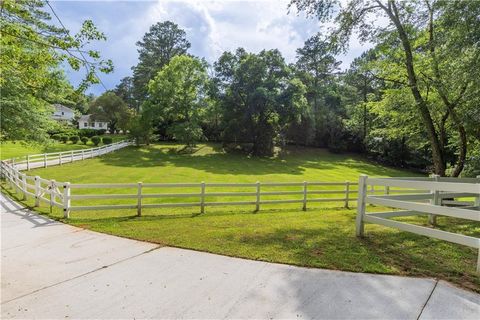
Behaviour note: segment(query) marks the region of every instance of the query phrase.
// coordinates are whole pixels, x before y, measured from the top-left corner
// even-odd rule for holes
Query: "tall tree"
[[[179,28],[178,25],[170,21],[159,22],[151,26],[149,31],[143,36],[142,40],[137,42],[139,57],[139,63],[133,69],[133,90],[135,99],[141,104],[146,99],[148,91],[148,84],[157,74],[174,56],[186,54],[190,46],[190,42],[186,39],[186,35],[185,31]]]
[[[339,110],[335,110],[335,105],[328,102],[334,102],[331,98],[336,95],[332,91],[333,83],[336,79],[335,74],[340,64],[335,58],[336,49],[319,34],[307,39],[307,40],[302,48],[297,49],[297,60],[295,64],[296,70],[298,76],[306,86],[307,90],[306,96],[310,105],[309,112],[302,115],[301,123],[296,126],[292,124],[291,128],[296,128],[301,130],[306,134],[305,141],[308,142],[313,139],[313,144],[319,146],[326,146],[328,138],[329,125],[332,124],[332,116]],[[309,130],[314,132],[309,133]],[[313,135],[313,137],[308,136]]]
[[[134,95],[133,78],[129,76],[128,76],[121,79],[119,84],[118,84],[114,90],[115,94],[117,94],[130,108],[135,109],[138,113],[139,109],[139,104],[137,100],[135,99]]]
[[[299,79],[295,78],[293,73],[286,63],[278,50],[263,51],[258,54],[247,53],[242,49],[238,49],[235,54],[228,52],[223,53],[214,66],[216,75],[215,79],[220,88],[219,93],[223,110],[225,126],[223,135],[225,140],[235,142],[251,142],[253,146],[252,153],[258,156],[273,155],[275,140],[283,140],[288,125],[298,119],[306,105],[305,95],[305,87]]]
[[[207,62],[185,55],[180,55],[174,57],[155,77],[149,84],[149,97],[144,106],[143,113],[152,115],[153,120],[161,121],[168,124],[167,132],[175,139],[184,143],[188,146],[194,146],[195,142],[204,137],[200,123],[205,113],[207,99],[206,95],[208,78],[206,70]]]

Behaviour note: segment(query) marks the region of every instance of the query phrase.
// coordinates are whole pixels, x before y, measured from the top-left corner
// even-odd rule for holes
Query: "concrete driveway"
[[[25,209],[2,194],[1,231],[1,319],[16,318],[85,318],[226,318],[387,319],[478,319],[480,315],[480,296],[454,287],[442,281],[427,279],[353,273],[305,268],[240,259],[193,251],[173,248],[111,236],[77,228],[50,220]]]

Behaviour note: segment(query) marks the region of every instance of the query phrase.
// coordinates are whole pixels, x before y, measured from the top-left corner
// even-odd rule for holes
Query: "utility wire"
[[[57,46],[54,45],[47,42],[40,41],[25,37],[18,35],[3,31],[0,31],[1,34],[5,34],[19,39],[28,41],[42,45],[56,49],[65,50],[64,48]],[[75,49],[70,51],[77,52],[82,52],[87,53],[87,51],[77,50],[79,49]],[[81,61],[85,61],[75,56],[74,57]],[[87,62],[91,64],[93,63],[91,62]]]
[[[46,4],[48,5],[52,12],[63,28],[67,33],[68,35],[69,31],[65,26],[53,8],[50,4],[48,0],[45,0]],[[82,58],[85,63],[85,65],[88,71],[89,70],[89,63],[82,52],[81,52],[79,47],[77,47]],[[92,69],[93,73],[97,78],[105,90],[105,91],[109,91],[108,90],[101,79],[95,71],[96,70]]]

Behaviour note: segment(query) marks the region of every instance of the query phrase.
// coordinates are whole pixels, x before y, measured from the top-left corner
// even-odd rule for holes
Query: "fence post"
[[[260,209],[260,183],[258,180],[256,183],[256,205],[255,212],[258,212]]]
[[[358,192],[357,214],[356,219],[356,236],[359,237],[363,237],[364,233],[364,226],[363,217],[365,214],[366,204],[367,184],[367,180],[368,176],[366,175],[362,175],[359,177]]]
[[[479,248],[478,253],[477,263],[476,272],[479,273],[480,273],[480,250]]]
[[[81,150],[81,159],[84,160],[85,159],[84,156],[84,150]]]
[[[307,210],[307,181],[304,181],[303,184],[303,206],[302,210],[305,211]]]
[[[64,218],[68,219],[70,214],[70,204],[71,202],[70,197],[71,191],[70,186],[70,182],[65,182],[64,186],[62,187],[64,188],[63,193],[63,203],[64,207],[63,208],[64,214]]]
[[[433,199],[431,200],[431,204],[436,205],[440,205],[441,207],[441,200],[440,196],[439,191],[431,191],[432,194],[433,192]],[[429,224],[430,224],[433,226],[437,225],[436,224],[436,215],[432,214],[429,214],[428,219]],[[440,177],[439,175],[432,175],[433,180],[436,182],[438,182]]]
[[[480,207],[480,193],[476,195],[475,202],[475,207]],[[480,175],[479,175],[475,178],[480,179]],[[480,269],[480,257],[479,260],[479,266],[478,266]],[[477,271],[479,271],[478,269]],[[480,181],[479,182],[480,184]],[[480,255],[480,252],[479,253]]]
[[[74,151],[71,151],[71,162],[75,161],[74,160]]]
[[[62,165],[62,152],[60,152],[59,157],[59,165]]]
[[[350,187],[350,183],[351,182],[347,181],[345,183],[345,208],[349,208],[349,197]]]
[[[47,156],[48,155],[44,154],[44,168],[47,168]]]
[[[26,175],[23,175],[22,178],[23,194],[23,199],[21,200],[26,200],[27,198],[27,192],[26,194],[27,190]]]
[[[27,160],[26,158],[27,162],[27,171],[31,170],[30,169],[30,155],[27,155]]]
[[[18,175],[19,173],[17,169],[15,167],[14,169],[14,186],[17,194],[18,193],[19,193],[21,189],[20,187],[20,183],[19,180],[20,180]]]
[[[39,207],[40,203],[40,178],[39,176],[35,176],[34,180],[35,182],[35,207]]]
[[[200,208],[201,210],[199,211],[203,214],[205,211],[205,183],[203,180],[201,183],[201,191]]]
[[[143,183],[142,182],[138,182],[137,193],[137,216],[141,216],[142,206],[142,187]]]
[[[54,204],[55,196],[54,191],[56,186],[56,182],[55,180],[51,180],[50,187],[50,213],[52,213],[52,211]]]

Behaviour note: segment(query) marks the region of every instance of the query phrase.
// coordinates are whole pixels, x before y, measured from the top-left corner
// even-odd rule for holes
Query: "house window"
[[[87,127],[88,125],[88,123],[86,122],[84,122],[84,127]]]
[[[93,122],[89,124],[91,125],[90,126],[93,128],[95,127],[95,123]]]
[[[100,128],[103,127],[103,122],[100,122],[99,125]]]
[[[64,112],[60,113],[63,115],[64,115]]]

